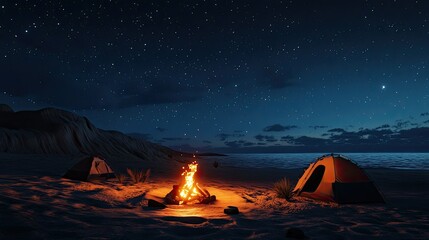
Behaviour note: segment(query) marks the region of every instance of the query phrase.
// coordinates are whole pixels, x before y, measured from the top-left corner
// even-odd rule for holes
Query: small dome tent
[[[365,172],[349,159],[343,156],[331,154],[329,155],[325,155],[319,158],[306,169],[296,185],[293,192],[299,196],[307,197],[309,198],[340,203],[382,203],[385,201],[373,183],[368,177]]]
[[[88,181],[94,179],[101,179],[114,178],[115,176],[113,171],[105,161],[102,157],[93,156],[91,157],[87,157],[83,159],[77,163],[64,174],[63,178],[71,179],[73,180]]]

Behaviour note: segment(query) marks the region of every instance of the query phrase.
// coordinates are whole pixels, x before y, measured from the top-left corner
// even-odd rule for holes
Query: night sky
[[[68,110],[87,117],[99,128],[116,130],[181,150],[258,151],[282,150],[295,146],[319,147],[318,150],[332,150],[328,146],[361,146],[362,151],[375,144],[385,151],[400,145],[429,144],[429,1],[159,1],[84,1],[0,1],[0,102],[10,105],[15,111],[53,107]]]

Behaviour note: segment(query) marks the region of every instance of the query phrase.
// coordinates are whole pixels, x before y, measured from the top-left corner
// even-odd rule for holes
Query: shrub
[[[213,167],[216,168],[218,168],[219,164],[217,161],[214,161],[213,163]]]
[[[292,192],[293,190],[292,185],[289,179],[285,178],[283,178],[277,182],[274,183],[274,191],[276,192],[277,196],[277,197],[286,199],[288,201],[292,198],[293,194]]]
[[[143,177],[142,182],[146,182],[148,179],[151,173],[151,170],[149,169],[147,169]]]
[[[119,183],[123,184],[124,181],[126,176],[124,174],[118,173],[115,175]]]
[[[127,172],[130,177],[131,178],[133,183],[136,184],[140,182],[145,182],[148,178],[150,175],[150,169],[147,169],[145,173],[143,169],[141,171],[137,170],[135,170],[127,168]]]

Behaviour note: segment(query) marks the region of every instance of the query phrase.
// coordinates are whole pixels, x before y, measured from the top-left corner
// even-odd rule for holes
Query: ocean
[[[221,165],[226,166],[260,168],[264,168],[268,167],[288,169],[302,168],[306,168],[310,163],[315,161],[319,157],[325,155],[322,153],[260,153],[256,154],[228,154],[227,156],[215,157],[208,157],[208,160],[218,161]],[[342,153],[340,154],[352,160],[360,166],[364,168],[384,168],[407,169],[418,169],[425,170],[429,169],[429,153]]]

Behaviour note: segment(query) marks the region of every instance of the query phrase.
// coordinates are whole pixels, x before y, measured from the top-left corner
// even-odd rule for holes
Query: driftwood
[[[164,198],[167,204],[173,204],[177,205],[182,204],[186,204],[190,202],[197,201],[198,201],[198,203],[208,204],[213,202],[216,200],[216,196],[212,195],[205,189],[203,189],[196,184],[192,185],[194,186],[198,193],[198,195],[193,197],[190,199],[188,199],[191,193],[191,191],[189,191],[186,197],[182,199],[179,192],[181,188],[177,185],[173,185],[173,188]]]

